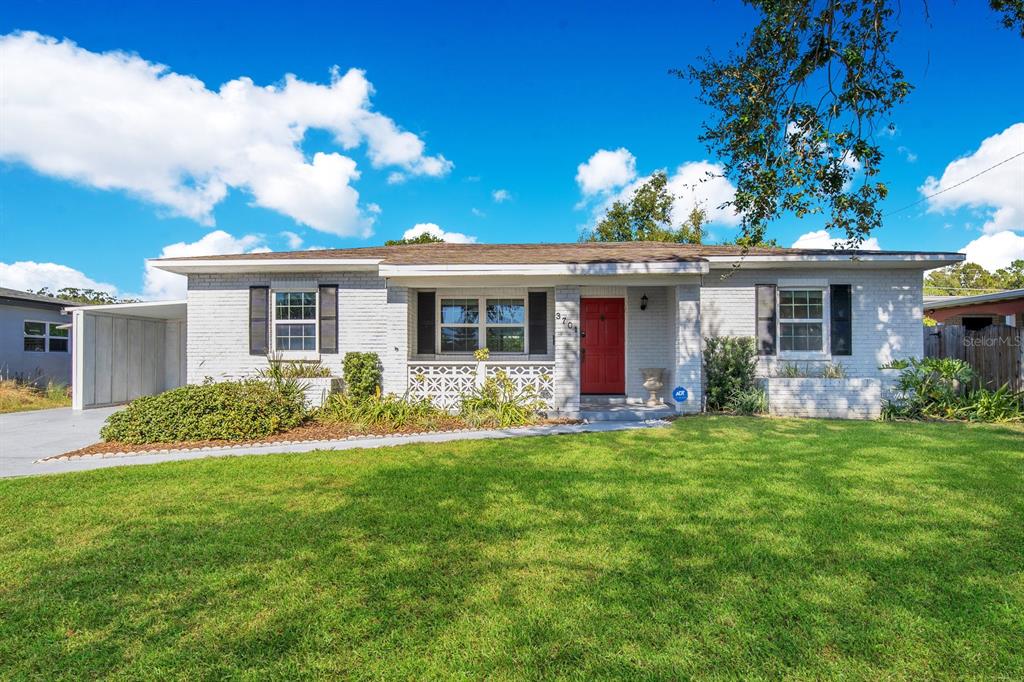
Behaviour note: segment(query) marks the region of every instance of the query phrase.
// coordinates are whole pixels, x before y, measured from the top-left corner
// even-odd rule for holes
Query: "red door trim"
[[[625,358],[626,352],[625,313],[625,299],[620,297],[600,298],[583,297],[580,302],[581,358],[580,365],[580,393],[588,395],[625,395]]]

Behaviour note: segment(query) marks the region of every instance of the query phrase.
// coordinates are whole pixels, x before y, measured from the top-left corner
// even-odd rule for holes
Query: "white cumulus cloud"
[[[673,217],[675,222],[680,222],[685,219],[693,208],[700,207],[706,211],[708,221],[729,226],[740,225],[740,216],[730,207],[720,207],[724,203],[734,199],[735,187],[723,175],[724,169],[721,165],[703,161],[683,163],[668,178],[667,188],[675,197],[673,204]]]
[[[974,262],[991,271],[1008,266],[1013,260],[1024,259],[1024,237],[1011,231],[1003,231],[992,234],[984,234],[969,243],[959,251],[965,254],[967,261]]]
[[[50,262],[19,261],[11,263],[0,263],[0,286],[23,291],[36,291],[44,287],[54,291],[67,287],[100,291],[113,295],[118,293],[117,287],[111,284],[97,281],[89,277],[82,272],[65,265]]]
[[[285,238],[287,245],[290,250],[297,250],[301,248],[304,242],[303,238],[298,234],[292,231],[283,231],[279,234]]]
[[[502,203],[511,200],[511,194],[508,190],[504,189],[497,189],[492,192],[492,197],[495,203]]]
[[[668,175],[666,189],[673,195],[672,214],[672,224],[677,228],[685,221],[693,209],[699,207],[705,211],[707,222],[733,227],[740,223],[740,216],[730,207],[721,207],[725,203],[732,200],[735,194],[735,188],[723,174],[724,170],[721,165],[705,161],[683,163]],[[602,192],[598,197],[590,197],[595,203],[585,196],[579,207],[591,205],[595,222],[600,219],[615,201],[628,202],[639,188],[651,179],[651,175],[638,177],[613,191]]]
[[[837,247],[846,248],[846,240],[841,238],[833,238],[827,230],[823,229],[822,230],[814,231],[803,234],[792,244],[792,248],[805,249],[829,249]],[[882,250],[876,237],[869,237],[860,244],[859,248],[865,250]]]
[[[609,192],[630,182],[636,178],[636,160],[633,154],[623,147],[616,150],[598,150],[584,163],[578,165],[576,177],[576,181],[585,197],[605,192]]]
[[[917,154],[907,147],[903,145],[899,145],[897,148],[897,152],[905,158],[907,162],[911,163],[915,163],[918,158]]]
[[[237,238],[222,230],[215,230],[205,235],[195,242],[179,242],[164,246],[158,258],[163,258],[265,252],[269,250],[261,237],[254,235],[244,235]],[[187,291],[187,281],[185,276],[167,272],[154,267],[152,263],[146,262],[143,285],[143,298],[150,300],[176,300],[185,298]]]
[[[966,207],[987,212],[987,220],[982,228],[983,232],[990,235],[1009,230],[1024,231],[1024,156],[1020,156],[958,187],[955,185],[1011,157],[1024,151],[1024,121],[1012,125],[1005,130],[984,140],[976,151],[948,164],[940,178],[928,177],[918,191],[927,196],[945,190],[942,194],[928,199],[928,211],[941,212]]]
[[[359,194],[351,184],[361,176],[354,160],[338,152],[318,153],[307,161],[300,146],[308,128],[327,130],[344,151],[364,145],[372,168],[390,167],[399,176],[444,176],[453,166],[443,155],[427,156],[424,143],[416,134],[401,130],[393,120],[371,109],[372,85],[361,70],[332,71],[329,84],[306,82],[288,74],[276,85],[261,86],[244,76],[212,89],[195,77],[179,74],[135,55],[119,52],[95,53],[65,41],[25,31],[0,37],[3,77],[4,142],[0,158],[24,163],[40,173],[107,190],[122,190],[171,212],[213,225],[213,209],[233,187],[248,193],[255,205],[274,210],[319,231],[344,236],[368,236],[372,230],[373,213],[359,206]]]
[[[412,239],[426,233],[450,243],[457,243],[464,244],[478,242],[476,237],[457,232],[449,232],[444,230],[434,223],[420,223],[402,233],[404,239]]]

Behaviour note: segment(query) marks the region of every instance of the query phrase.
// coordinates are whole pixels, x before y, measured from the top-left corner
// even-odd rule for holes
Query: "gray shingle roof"
[[[582,264],[640,262],[676,262],[699,261],[709,256],[739,256],[744,253],[741,247],[721,245],[697,245],[657,242],[579,243],[463,244],[440,243],[284,252],[273,252],[158,259],[180,261],[195,260],[338,259],[378,259],[385,265],[480,264],[548,264],[563,263]],[[902,251],[864,251],[825,249],[804,249],[757,247],[748,250],[745,255],[807,255],[811,256],[868,254],[915,255],[922,252]]]
[[[0,287],[0,298],[26,301],[38,303],[45,303],[52,304],[56,306],[70,306],[79,305],[73,302],[49,296],[32,293],[4,287]]]

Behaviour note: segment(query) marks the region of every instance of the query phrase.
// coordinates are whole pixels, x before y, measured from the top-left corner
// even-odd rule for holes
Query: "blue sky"
[[[601,149],[618,154],[605,159],[633,178],[713,159],[697,139],[705,111],[692,84],[667,75],[668,68],[686,66],[707,49],[719,52],[738,41],[754,15],[737,1],[702,3],[581,3],[476,3],[458,7],[429,4],[373,3],[329,8],[298,2],[276,8],[253,4],[172,3],[159,10],[146,3],[14,3],[0,16],[0,35],[24,30],[77,44],[78,50],[39,38],[31,47],[45,58],[5,48],[0,59],[22,59],[7,88],[7,141],[3,144],[0,273],[6,287],[94,282],[150,297],[177,293],[177,285],[145,274],[144,258],[159,256],[169,244],[185,244],[176,251],[276,249],[372,245],[426,223],[485,242],[574,241],[600,205],[623,190],[595,166],[595,191],[584,197],[577,169]],[[883,139],[889,211],[900,208],[989,164],[1024,149],[1024,90],[1019,86],[1024,43],[1016,33],[1000,28],[984,2],[930,2],[930,25],[915,4],[905,5],[896,57],[917,89],[893,118],[898,134]],[[894,215],[876,235],[881,248],[961,250],[991,268],[1024,249],[1024,163],[1024,157],[976,181]],[[216,99],[222,84],[246,77],[256,85],[245,96],[258,99],[260,86],[281,85],[286,73],[327,93],[332,67],[361,69],[374,94],[356,113],[352,148],[340,146],[336,135],[308,122],[326,108],[296,95],[281,108],[301,108],[309,129],[298,148],[303,168],[287,157],[286,127],[266,125],[277,148],[250,130],[263,112],[258,101],[247,103],[245,124],[220,137],[205,121],[224,109]],[[101,55],[119,50],[202,82],[209,91],[169,97],[164,106]],[[177,187],[160,174],[176,163],[166,155],[217,169],[201,200],[193,179]],[[819,220],[781,221],[768,232],[786,246],[822,227]],[[90,129],[89,117],[112,101],[127,124]],[[718,240],[735,236],[734,221],[720,220],[711,229]],[[410,150],[400,131],[412,133],[423,148]],[[98,103],[87,100],[105,87],[115,94]],[[261,152],[247,151],[243,160],[232,147],[250,143]]]

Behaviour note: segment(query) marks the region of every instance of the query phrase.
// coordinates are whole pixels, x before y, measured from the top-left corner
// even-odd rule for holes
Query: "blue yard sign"
[[[672,394],[673,399],[678,402],[685,402],[688,397],[688,392],[686,388],[678,386],[673,389]]]

